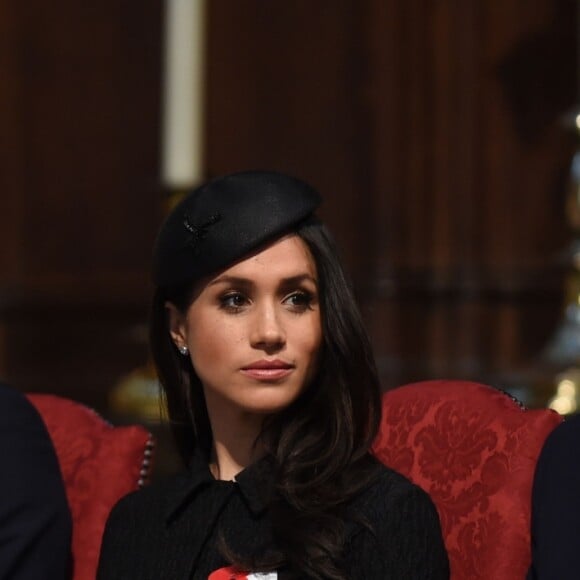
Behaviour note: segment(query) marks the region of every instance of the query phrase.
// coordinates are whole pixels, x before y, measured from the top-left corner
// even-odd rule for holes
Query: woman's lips
[[[245,375],[254,379],[264,381],[269,381],[282,379],[292,373],[294,366],[286,362],[278,360],[269,361],[265,360],[261,360],[250,364],[242,368],[241,372]]]

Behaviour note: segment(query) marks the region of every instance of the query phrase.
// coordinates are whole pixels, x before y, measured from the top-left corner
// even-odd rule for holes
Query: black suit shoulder
[[[372,468],[374,472],[370,484],[356,500],[358,502],[374,504],[376,505],[375,501],[385,502],[389,504],[397,501],[397,499],[409,493],[416,492],[425,496],[428,501],[432,503],[428,495],[418,486],[414,484],[406,477],[400,473],[372,458]]]
[[[35,408],[22,393],[0,382],[0,400],[2,404],[0,406],[0,419],[4,428],[11,425],[18,425],[24,418],[27,422],[26,427],[35,427],[41,425],[42,421]]]
[[[528,577],[540,580],[554,578],[561,580],[574,579],[578,578],[577,552],[580,541],[580,527],[578,523],[580,516],[580,415],[568,419],[553,430],[546,440],[537,463],[533,486],[532,501],[532,569]]]
[[[430,497],[426,492],[399,473],[380,464],[373,482],[353,503],[354,511],[362,515],[363,522],[351,540],[349,548],[350,577],[381,580],[405,578],[416,580],[447,580],[449,576],[449,563],[443,540],[438,513]]]
[[[167,515],[167,503],[166,498],[183,479],[183,475],[178,475],[131,492],[120,499],[113,508],[108,519],[107,528],[111,529],[126,528],[128,523],[136,526],[149,525],[163,521]]]
[[[181,474],[130,493],[120,499],[113,508],[107,520],[101,548],[97,579],[120,579],[136,577],[134,567],[150,560],[155,564],[155,559],[163,557],[163,548],[169,541],[166,535],[169,514],[170,514],[168,498],[173,496],[187,481],[186,474]]]
[[[187,477],[183,475],[178,475],[134,491],[121,498],[113,508],[108,518],[104,534],[101,560],[106,559],[111,551],[116,551],[120,546],[124,546],[123,551],[128,552],[127,548],[131,547],[137,553],[151,545],[155,540],[154,536],[162,531],[170,514],[168,497],[172,497],[176,490]]]
[[[21,578],[52,579],[65,578],[70,562],[70,543],[72,523],[58,461],[49,435],[39,414],[23,394],[0,383],[0,463],[3,467],[0,479],[0,577],[16,580]]]

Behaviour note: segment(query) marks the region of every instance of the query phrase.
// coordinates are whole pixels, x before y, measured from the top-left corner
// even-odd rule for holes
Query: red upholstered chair
[[[437,507],[450,560],[452,580],[506,580],[523,579],[530,564],[530,513],[531,491],[535,465],[545,438],[562,419],[557,413],[547,410],[527,410],[505,393],[484,385],[470,382],[441,380],[412,384],[384,393],[382,426],[373,448],[375,455],[386,464],[402,473],[429,493]]]
[[[28,398],[37,409],[44,420],[56,450],[62,473],[73,521],[72,553],[73,557],[73,580],[95,580],[103,531],[109,512],[118,499],[141,486],[148,474],[153,442],[150,434],[140,426],[113,427],[92,410],[74,401],[51,395],[29,394]]]

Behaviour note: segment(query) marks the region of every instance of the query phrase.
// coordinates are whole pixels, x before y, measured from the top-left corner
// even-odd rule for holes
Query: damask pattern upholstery
[[[527,410],[516,401],[501,391],[473,382],[440,380],[411,384],[387,392],[383,397],[383,413],[380,431],[373,447],[374,454],[386,464],[402,473],[430,494],[439,512],[444,538],[450,561],[452,580],[510,580],[524,578],[531,561],[530,546],[530,515],[531,492],[535,465],[545,438],[562,419],[556,412],[545,410]]]
[[[76,402],[52,395],[38,394],[29,394],[28,398],[43,418],[55,447],[65,485],[67,497],[72,514],[73,526],[72,546],[73,564],[73,580],[95,580],[102,537],[107,517],[114,504],[124,495],[138,488],[144,483],[148,473],[152,450],[152,438],[144,428],[139,426],[114,427],[92,410]]]

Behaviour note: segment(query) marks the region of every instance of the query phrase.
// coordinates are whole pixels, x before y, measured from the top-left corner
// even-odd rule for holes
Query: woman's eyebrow
[[[247,278],[227,275],[223,275],[215,279],[208,284],[208,286],[212,286],[220,284],[230,284],[239,286],[244,287],[250,287],[254,285],[253,281]]]
[[[208,286],[212,286],[220,284],[229,284],[244,287],[251,287],[255,286],[255,281],[251,280],[252,279],[236,276],[224,275],[215,279],[208,284]],[[299,274],[283,278],[279,282],[279,286],[284,287],[296,285],[308,281],[317,286],[318,282],[317,279],[307,272],[303,274]]]
[[[310,274],[304,273],[305,274],[300,274],[283,279],[279,282],[281,287],[293,286],[298,285],[304,282],[310,282],[317,287],[318,283],[317,279]]]

